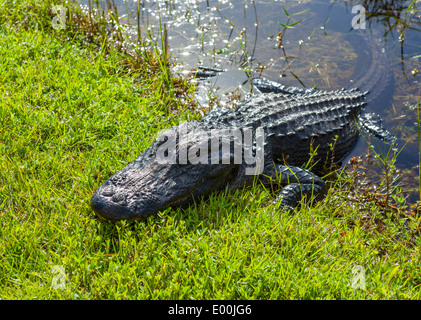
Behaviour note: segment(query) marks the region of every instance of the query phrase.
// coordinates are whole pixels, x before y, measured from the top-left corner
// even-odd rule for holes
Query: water
[[[310,1],[210,0],[156,1],[145,0],[141,1],[114,1],[123,20],[135,25],[140,24],[144,38],[148,31],[154,39],[158,39],[160,27],[167,27],[170,51],[176,60],[179,72],[203,66],[232,70],[217,83],[222,103],[230,103],[226,92],[235,91],[244,95],[251,89],[246,76],[261,74],[268,79],[294,86],[316,87],[320,89],[333,89],[350,86],[364,75],[371,61],[363,61],[369,49],[363,33],[374,31],[374,37],[378,40],[388,59],[387,75],[392,80],[379,79],[379,85],[386,89],[375,102],[367,106],[368,111],[378,113],[383,120],[383,125],[398,138],[398,149],[407,144],[397,159],[397,166],[408,174],[404,186],[408,194],[413,194],[412,203],[418,191],[418,153],[416,115],[416,101],[421,95],[421,32],[421,11],[417,10],[421,4],[414,3],[415,10],[405,10],[412,1],[395,1],[385,4],[380,1],[334,1],[324,0]],[[366,10],[366,28],[357,30],[351,26],[357,14],[352,8],[361,3]],[[361,138],[346,160],[354,156],[367,154],[367,143]],[[372,140],[385,150],[389,147],[381,142]],[[100,1],[102,7],[106,7],[111,1]],[[202,94],[202,103],[207,103]]]

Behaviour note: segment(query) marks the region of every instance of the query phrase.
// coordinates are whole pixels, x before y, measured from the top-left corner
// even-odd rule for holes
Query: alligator
[[[378,125],[378,118],[370,114],[363,115],[368,92],[362,92],[356,88],[327,91],[290,87],[260,78],[252,81],[264,93],[251,96],[232,110],[221,106],[212,110],[200,120],[193,121],[172,127],[153,142],[150,147],[134,160],[107,180],[96,190],[91,199],[91,208],[102,218],[113,221],[122,220],[141,220],[169,208],[185,207],[218,191],[233,190],[249,186],[258,180],[267,185],[275,181],[283,187],[273,203],[281,210],[294,210],[304,196],[318,201],[326,197],[327,185],[320,177],[323,169],[341,161],[355,145],[360,133],[360,125],[381,138],[390,139],[390,134]],[[373,66],[371,78],[382,79],[378,72],[386,72],[385,68]],[[310,170],[304,169],[310,160],[314,163]],[[376,49],[373,53],[378,57],[375,61],[379,61],[380,50]]]

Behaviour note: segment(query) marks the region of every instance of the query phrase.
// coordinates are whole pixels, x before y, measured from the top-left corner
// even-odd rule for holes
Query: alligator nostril
[[[103,190],[101,194],[101,195],[106,197],[110,197],[114,195],[114,192],[112,188],[107,188]]]
[[[117,193],[113,195],[111,199],[114,202],[122,202],[124,199],[125,201],[125,199],[124,195],[120,193]]]

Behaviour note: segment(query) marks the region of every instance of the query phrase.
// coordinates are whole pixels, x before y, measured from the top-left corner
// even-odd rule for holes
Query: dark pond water
[[[378,50],[385,52],[386,60],[379,55],[374,57],[376,63],[387,71],[376,82],[373,91],[381,89],[381,95],[367,105],[367,111],[378,113],[383,120],[383,125],[398,138],[397,150],[407,144],[397,158],[397,166],[407,174],[404,184],[405,191],[411,195],[410,202],[418,200],[418,161],[419,154],[416,104],[421,95],[421,4],[414,1],[332,1],[328,0],[304,1],[217,0],[159,1],[114,1],[121,17],[135,25],[139,23],[144,33],[149,32],[153,38],[159,37],[159,30],[166,26],[170,50],[177,62],[178,71],[194,69],[201,65],[232,70],[218,82],[221,104],[229,103],[226,93],[235,90],[244,94],[250,89],[244,70],[253,75],[260,74],[268,79],[299,87],[316,87],[320,89],[334,89],[351,86],[367,73],[372,63],[367,54],[375,41]],[[347,158],[367,154],[367,143],[362,138]],[[353,11],[356,5],[362,5],[365,10],[365,27],[355,18],[362,10]],[[378,144],[380,149],[386,150],[390,147],[375,139],[372,144]],[[110,5],[113,1],[100,1],[102,7]],[[205,95],[201,95],[201,103],[206,103]],[[90,1],[82,1],[85,5]]]

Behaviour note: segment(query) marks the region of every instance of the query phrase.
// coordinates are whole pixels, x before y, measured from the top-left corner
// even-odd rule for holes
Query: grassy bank
[[[421,283],[419,241],[415,234],[419,221],[417,216],[406,216],[409,232],[402,232],[403,210],[386,211],[376,198],[349,200],[356,192],[357,171],[342,175],[333,186],[327,198],[315,206],[303,205],[299,212],[286,214],[269,205],[276,195],[260,186],[215,196],[186,210],[169,210],[144,222],[128,223],[110,223],[98,220],[88,205],[94,189],[148,147],[159,130],[195,117],[192,101],[177,99],[176,82],[169,84],[166,72],[157,67],[152,54],[138,58],[136,65],[121,51],[87,38],[87,32],[76,21],[63,31],[51,28],[51,15],[48,1],[6,1],[0,7],[0,258],[0,298],[5,299],[265,299],[371,299],[420,298]],[[352,285],[354,266],[361,266],[365,272],[365,288],[362,282]],[[186,93],[194,89],[185,84],[181,84]]]

